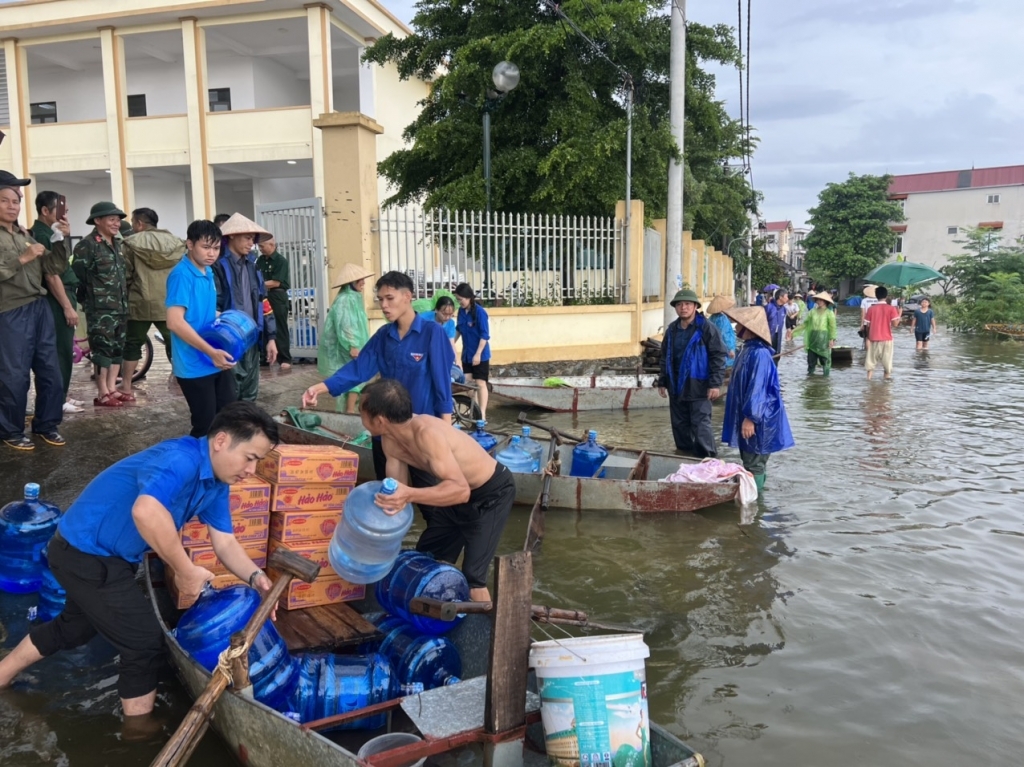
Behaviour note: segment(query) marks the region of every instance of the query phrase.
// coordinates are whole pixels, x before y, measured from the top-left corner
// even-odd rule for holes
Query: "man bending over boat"
[[[229,504],[229,486],[253,474],[258,461],[278,443],[277,427],[271,417],[251,402],[236,402],[225,407],[215,417],[206,438],[184,437],[165,441],[112,465],[94,478],[62,517],[48,547],[49,567],[67,595],[64,609],[53,621],[34,627],[9,655],[0,661],[0,689],[10,684],[19,672],[50,654],[84,645],[98,633],[105,637],[120,653],[118,690],[126,720],[151,713],[154,705],[158,674],[163,661],[164,637],[152,607],[134,577],[145,552],[152,548],[172,569],[180,595],[195,597],[214,574],[192,563],[181,543],[179,529],[194,515],[209,526],[212,546],[218,558],[230,572],[264,593],[270,590],[272,583],[233,536]]]
[[[375,437],[379,436],[386,459],[386,475],[398,481],[399,489],[391,495],[376,495],[376,503],[387,512],[395,513],[411,502],[418,505],[427,525],[417,544],[417,550],[432,555],[439,561],[454,563],[464,550],[462,570],[470,586],[470,598],[475,601],[491,601],[486,584],[489,565],[493,559],[516,494],[514,479],[510,471],[494,459],[469,436],[440,419],[429,415],[414,415],[410,393],[395,379],[382,379],[365,387],[362,392],[361,416],[364,427]]]

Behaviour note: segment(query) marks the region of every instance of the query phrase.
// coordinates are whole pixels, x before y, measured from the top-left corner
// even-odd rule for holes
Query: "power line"
[[[752,190],[754,187],[751,159],[751,133],[750,110],[750,55],[752,31],[751,26],[751,10],[752,0],[747,0],[747,9],[746,40],[747,44],[746,67],[746,148],[749,182]]]

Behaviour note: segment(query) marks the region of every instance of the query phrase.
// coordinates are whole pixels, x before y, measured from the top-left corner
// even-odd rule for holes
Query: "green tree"
[[[1024,238],[1005,245],[1000,231],[987,228],[972,228],[965,231],[964,239],[954,240],[964,252],[946,256],[948,263],[941,271],[948,277],[942,284],[945,294],[956,291],[956,302],[947,309],[945,319],[951,328],[963,331],[979,331],[987,324],[1024,324],[1024,289],[1019,276],[1024,273]]]
[[[814,227],[805,239],[807,271],[813,279],[833,285],[844,279],[861,277],[887,260],[897,237],[890,227],[891,223],[903,221],[904,217],[901,207],[887,198],[891,176],[857,175],[851,173],[846,181],[839,183],[829,183],[819,195],[819,204],[810,210],[809,224]]]
[[[767,247],[767,239],[763,237],[758,237],[753,239],[753,252],[749,256],[746,248],[735,244],[729,249],[734,261],[734,273],[737,279],[745,281],[748,262],[750,263],[752,284],[753,289],[759,292],[763,286],[770,284],[777,284],[781,286],[789,285],[790,281],[783,261]]]
[[[432,81],[431,93],[403,135],[412,145],[380,162],[379,171],[396,189],[385,205],[421,201],[427,208],[483,209],[485,202],[481,144],[481,117],[494,65],[503,59],[515,62],[521,71],[521,84],[494,108],[492,124],[492,198],[496,210],[606,216],[625,192],[626,115],[621,74],[543,2],[517,3],[504,0],[420,0],[413,23],[416,33],[400,39],[388,34],[366,50],[365,59],[380,64],[394,61],[402,78],[421,77]],[[662,217],[666,210],[668,161],[679,154],[669,129],[669,21],[662,4],[653,0],[563,0],[561,7],[610,59],[630,73],[635,88],[633,132],[633,197],[644,200],[649,217]],[[715,77],[701,68],[702,61],[735,66],[740,57],[729,26],[689,24],[688,28],[685,163],[686,224],[696,235],[717,242],[742,231],[756,199],[744,176],[728,173],[727,159],[742,156],[747,150],[739,123],[731,119],[714,95]]]

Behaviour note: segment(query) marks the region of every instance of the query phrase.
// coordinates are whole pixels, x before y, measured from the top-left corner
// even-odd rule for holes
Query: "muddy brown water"
[[[771,459],[765,496],[752,523],[741,525],[738,509],[728,505],[696,514],[638,517],[612,512],[549,512],[545,544],[535,560],[537,602],[586,609],[597,620],[642,628],[652,652],[647,666],[652,717],[685,739],[715,766],[895,764],[905,765],[1018,764],[1024,743],[1018,712],[1024,700],[1020,639],[1024,629],[1024,530],[1020,499],[1024,483],[1017,450],[1024,421],[1024,347],[941,333],[927,353],[914,353],[912,336],[900,330],[893,383],[867,382],[859,365],[835,369],[830,379],[807,378],[801,351],[783,358],[780,370],[797,447]],[[167,729],[152,736],[124,733],[116,714],[116,665],[111,650],[99,639],[85,648],[41,663],[0,696],[0,764],[21,767],[40,765],[147,765],[190,702],[171,675],[161,685],[158,714]],[[3,457],[2,499],[11,499],[20,483],[44,474],[55,500],[65,504],[108,457],[172,435],[174,420],[184,418],[183,402],[154,393],[151,411],[70,424],[66,432],[77,439],[59,459],[42,451],[32,459]],[[579,416],[531,413],[533,419],[568,430],[598,429],[602,440],[652,449],[672,449],[666,411]],[[316,375],[298,367],[291,375],[265,381],[267,407],[280,407]],[[0,595],[0,619],[8,632],[7,648],[24,633],[28,599]],[[213,767],[231,758],[210,734],[191,764]],[[528,509],[517,509],[507,525],[503,551],[522,544]],[[842,314],[840,342],[857,343],[850,315]],[[511,424],[518,410],[495,408],[491,415],[494,425]]]

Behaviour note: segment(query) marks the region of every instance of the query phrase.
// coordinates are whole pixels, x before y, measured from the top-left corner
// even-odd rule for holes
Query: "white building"
[[[902,205],[906,218],[903,223],[891,225],[898,237],[893,249],[893,256],[939,268],[948,262],[947,256],[964,252],[955,240],[962,239],[965,229],[979,227],[1000,231],[1004,242],[1011,242],[1024,235],[1024,165],[894,176],[889,189],[889,197]]]

